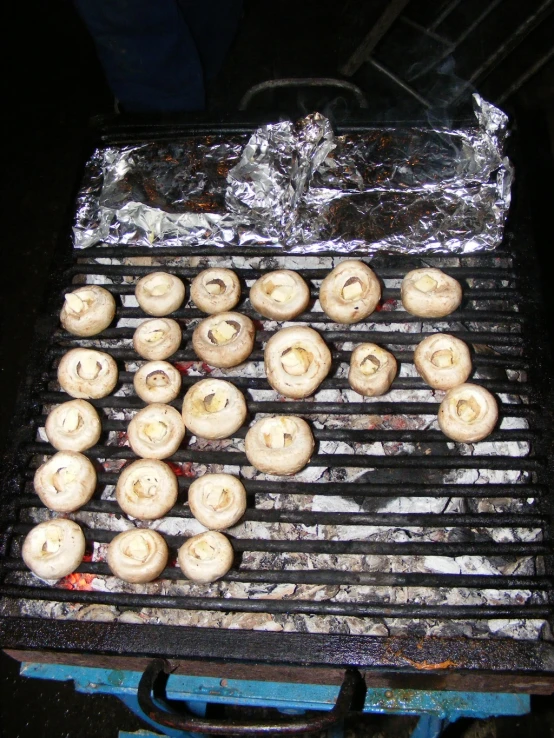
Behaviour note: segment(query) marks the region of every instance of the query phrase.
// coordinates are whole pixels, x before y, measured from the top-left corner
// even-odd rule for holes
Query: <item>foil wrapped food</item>
[[[84,183],[78,198],[74,235],[75,248],[103,245],[203,247],[218,246],[266,245],[294,253],[373,253],[383,250],[400,253],[468,253],[493,249],[501,242],[509,206],[513,169],[504,152],[507,133],[507,115],[474,94],[475,125],[462,128],[375,128],[335,135],[328,120],[316,112],[293,125],[289,120],[263,126],[250,135],[189,136],[178,141],[103,148],[96,151],[88,164]]]

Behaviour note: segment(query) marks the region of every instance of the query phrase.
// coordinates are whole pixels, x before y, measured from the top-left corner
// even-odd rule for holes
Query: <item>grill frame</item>
[[[507,639],[411,638],[295,633],[280,634],[171,626],[134,625],[2,617],[0,621],[0,646],[12,649],[44,649],[55,652],[156,655],[182,659],[200,659],[322,666],[354,665],[366,668],[419,672],[428,670],[431,663],[437,668],[517,674],[543,674],[554,671],[554,652],[551,644]],[[547,580],[554,572],[551,550],[553,535],[552,517],[554,510],[553,490],[548,491],[548,480],[553,478],[554,460],[550,447],[552,440],[552,386],[544,317],[540,318],[541,303],[537,296],[538,271],[530,232],[530,217],[520,197],[509,223],[506,240],[516,255],[514,266],[523,296],[522,318],[527,323],[522,338],[537,350],[529,352],[529,375],[534,404],[542,408],[542,419],[533,442],[535,453],[547,459],[545,466],[532,465],[538,476],[538,485],[533,487],[533,496],[540,492],[539,515],[548,521],[543,526],[547,539],[538,552],[545,555]],[[39,320],[30,363],[34,370],[26,377],[17,402],[11,448],[3,465],[6,481],[0,493],[1,520],[9,523],[0,538],[0,572],[10,570],[10,562],[4,560],[11,535],[17,531],[15,496],[25,480],[22,470],[24,454],[20,447],[33,439],[39,406],[32,396],[37,384],[47,380],[44,359],[51,336],[58,323],[59,299],[74,269],[71,250],[68,228],[60,242],[48,293],[50,298]],[[203,127],[181,125],[175,126],[120,127],[100,129],[100,143],[104,145],[166,140],[177,135],[186,135],[249,132],[253,126]],[[107,247],[83,251],[77,257],[141,255],[141,249]],[[71,591],[51,590],[58,601],[71,596]],[[263,249],[264,255],[282,255],[279,249]],[[337,132],[363,131],[365,126],[354,126]],[[79,601],[87,601],[86,597],[97,593],[79,592]],[[260,251],[244,247],[241,256]],[[411,267],[407,256],[401,271],[405,272]],[[413,465],[415,457],[392,457],[406,459]],[[460,574],[452,577],[460,587]],[[520,461],[525,464],[534,460],[523,457]],[[155,249],[157,254],[175,250]],[[552,616],[552,598],[547,612]],[[202,254],[210,255],[210,249],[203,249]],[[212,249],[212,254],[222,254],[218,249]],[[526,409],[537,416],[537,409]],[[188,483],[180,479],[181,489]],[[433,542],[433,554],[439,551]],[[283,510],[278,517],[283,522]]]

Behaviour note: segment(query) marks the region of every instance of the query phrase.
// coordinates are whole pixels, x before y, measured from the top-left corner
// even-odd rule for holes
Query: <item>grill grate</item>
[[[144,274],[162,268],[188,280],[209,265],[231,266],[243,281],[243,295],[253,280],[284,263],[278,250],[243,248],[239,255],[203,248],[201,259],[174,248],[92,248],[75,256],[59,295],[84,282],[102,284],[120,300],[115,326],[92,339],[78,339],[58,329],[49,342],[41,386],[36,389],[26,441],[20,448],[21,473],[13,489],[1,588],[3,613],[71,619],[95,605],[92,620],[137,611],[146,622],[279,630],[392,634],[503,635],[536,639],[544,621],[551,616],[549,567],[546,423],[535,374],[532,335],[517,253],[502,252],[460,257],[379,256],[370,262],[384,284],[381,310],[350,331],[329,321],[315,306],[296,320],[316,326],[333,350],[334,367],[313,400],[282,402],[271,389],[260,369],[264,342],[280,325],[260,319],[246,299],[236,308],[258,321],[255,350],[245,370],[213,370],[210,375],[227,378],[246,393],[250,419],[265,413],[297,413],[312,423],[318,448],[306,470],[287,481],[255,474],[242,451],[243,428],[228,442],[188,442],[169,460],[179,475],[179,502],[164,522],[153,524],[163,533],[174,556],[184,537],[197,531],[186,502],[186,491],[197,471],[224,469],[242,475],[250,503],[243,523],[231,532],[236,558],[234,569],[215,585],[189,585],[174,564],[165,570],[159,582],[134,588],[112,578],[104,562],[105,544],[128,524],[112,497],[120,465],[135,455],[123,442],[128,419],[143,404],[131,387],[138,359],[131,342],[135,324],[146,317],[134,303],[134,283]],[[23,535],[47,514],[31,488],[34,469],[52,451],[41,429],[50,406],[69,398],[57,388],[55,366],[61,355],[75,344],[107,350],[118,362],[121,376],[114,395],[92,402],[104,417],[101,444],[85,453],[99,465],[99,493],[74,517],[82,523],[93,554],[79,569],[85,585],[48,587],[27,573],[19,555]],[[500,426],[487,440],[472,447],[448,442],[434,423],[442,394],[429,389],[413,370],[412,350],[425,335],[438,330],[454,334],[473,346],[475,380],[500,397]],[[419,266],[438,266],[464,284],[462,309],[442,320],[416,318],[401,310],[399,284],[404,273]],[[350,393],[344,369],[353,343],[371,340],[393,351],[402,368],[389,396],[373,400]],[[184,372],[182,393],[206,371],[188,345],[192,330],[203,314],[187,304],[173,315],[183,325],[183,346],[172,358]],[[288,258],[287,267],[299,269],[317,298],[318,285],[338,257],[323,255]]]

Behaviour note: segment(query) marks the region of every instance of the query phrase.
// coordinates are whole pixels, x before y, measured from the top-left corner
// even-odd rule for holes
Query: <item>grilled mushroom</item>
[[[133,338],[133,344],[136,352],[142,357],[149,360],[164,360],[176,352],[181,344],[182,336],[181,329],[178,323],[174,320],[166,318],[153,319],[146,320],[136,328]]]
[[[426,337],[417,347],[414,354],[414,361],[417,370],[426,383],[435,389],[448,390],[465,382],[472,371],[472,363],[469,349],[463,341],[451,335],[438,333]]]
[[[73,400],[62,404],[51,410],[46,420],[45,429],[48,440],[57,450],[79,452],[89,449],[97,443],[101,433],[101,423],[97,412],[91,404],[83,400]]]
[[[128,437],[131,448],[139,456],[150,459],[163,459],[172,455],[179,447],[184,437],[185,429],[180,413],[171,406],[157,403],[152,403],[138,412],[132,419],[128,426]]]
[[[59,364],[57,374],[59,383],[63,390],[74,398],[96,399],[104,397],[110,394],[116,385],[118,378],[118,371],[116,363],[109,354],[102,352],[84,348],[76,348],[67,352],[62,358]]]
[[[385,394],[389,389],[397,373],[397,361],[391,353],[373,343],[366,343],[356,347],[352,353],[348,377],[349,384],[358,393],[365,396],[376,396]]]
[[[38,468],[34,476],[34,488],[44,505],[52,510],[63,513],[73,512],[88,502],[95,491],[97,477],[94,467],[87,457],[79,453],[67,451],[57,453]]]
[[[435,268],[423,268],[411,271],[404,277],[401,286],[401,297],[404,308],[411,314],[422,317],[442,317],[451,313],[459,307],[462,299],[462,287],[457,281],[440,270]]]
[[[114,537],[108,546],[107,557],[107,562],[112,573],[120,579],[132,583],[144,583],[153,581],[161,574],[167,563],[168,555],[168,549],[165,540],[158,532],[148,529],[132,529],[123,532]]]
[[[365,263],[355,260],[348,260],[339,264],[322,282],[319,295],[321,306],[325,313],[335,322],[349,324],[361,321],[373,312],[377,306],[381,297],[381,289],[379,281],[375,274]]]
[[[448,391],[445,396],[439,408],[438,417],[439,426],[444,434],[455,441],[469,443],[480,441],[491,433],[498,419],[498,407],[495,399],[492,394],[480,386],[468,383],[464,383]]]
[[[85,537],[79,525],[71,520],[60,518],[46,521],[39,524],[30,531],[25,539],[22,549],[22,556],[25,563],[30,570],[39,577],[50,580],[59,579],[71,573],[81,564],[85,551]]]
[[[126,514],[141,520],[153,520],[163,517],[175,504],[178,494],[178,486],[176,476],[169,466],[163,462],[155,459],[139,459],[123,469],[118,479],[116,489],[116,498],[119,505]]]
[[[191,511],[195,518],[208,529],[215,530],[221,530],[231,527],[237,523],[244,514],[246,507],[246,490],[238,478],[231,475],[223,474],[205,474],[194,481],[189,488],[188,499]]]
[[[285,476],[294,474],[304,467],[308,462],[314,450],[314,439],[309,426],[303,419],[293,416],[274,416],[264,418],[258,421],[248,430],[245,440],[245,452],[250,463],[258,470],[264,473]]]
[[[273,335],[266,344],[264,355],[265,371],[270,385],[277,391],[289,398],[301,398],[306,397],[313,393],[330,371],[332,358],[331,353],[321,336],[313,329],[301,326],[297,327],[293,326],[282,329]]]
[[[140,306],[147,314],[158,317],[165,316],[177,310],[183,303],[185,296],[185,286],[179,278],[171,274],[163,272],[154,272],[142,278],[137,284],[135,290],[135,296]]]
[[[154,361],[144,364],[135,374],[133,380],[134,387],[137,394],[144,402],[151,403],[169,403],[177,397],[181,388],[181,376],[178,370],[170,363],[163,361]]]
[[[63,327],[69,332],[77,336],[86,337],[94,335],[106,329],[110,324],[115,316],[116,308],[115,300],[109,291],[97,285],[86,285],[66,294],[64,304],[60,314],[60,320]]]
[[[261,315],[274,320],[291,320],[305,310],[310,300],[310,292],[308,286],[300,275],[290,270],[279,270],[264,275],[254,283],[250,291],[250,301],[253,306]]]
[[[223,312],[209,317],[201,321],[193,332],[192,342],[194,350],[200,359],[215,367],[226,368],[237,366],[247,359],[253,349],[255,332],[254,323],[247,317],[237,312]]]
[[[190,538],[181,546],[178,552],[178,563],[185,576],[191,580],[200,583],[209,583],[215,581],[225,575],[232,566],[234,555],[233,548],[227,537],[217,531],[207,531]]]
[[[232,270],[223,268],[210,268],[199,273],[191,283],[191,299],[200,310],[209,314],[214,314],[232,310],[240,299],[241,289],[238,277]]]
[[[244,396],[236,387],[227,381],[216,379],[204,379],[194,384],[187,392],[184,399],[182,411],[183,420],[186,428],[192,433],[202,438],[211,439],[227,438],[242,426],[246,418],[247,410]]]

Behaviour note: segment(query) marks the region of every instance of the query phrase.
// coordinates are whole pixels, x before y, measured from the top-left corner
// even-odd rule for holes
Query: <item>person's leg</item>
[[[205,102],[203,72],[196,45],[185,20],[175,0],[73,0],[95,42],[98,54],[111,88],[124,110],[132,112],[159,111],[186,111],[203,110]]]
[[[177,0],[197,47],[204,68],[205,79],[211,80],[219,73],[227,53],[235,36],[242,16],[243,0]]]

